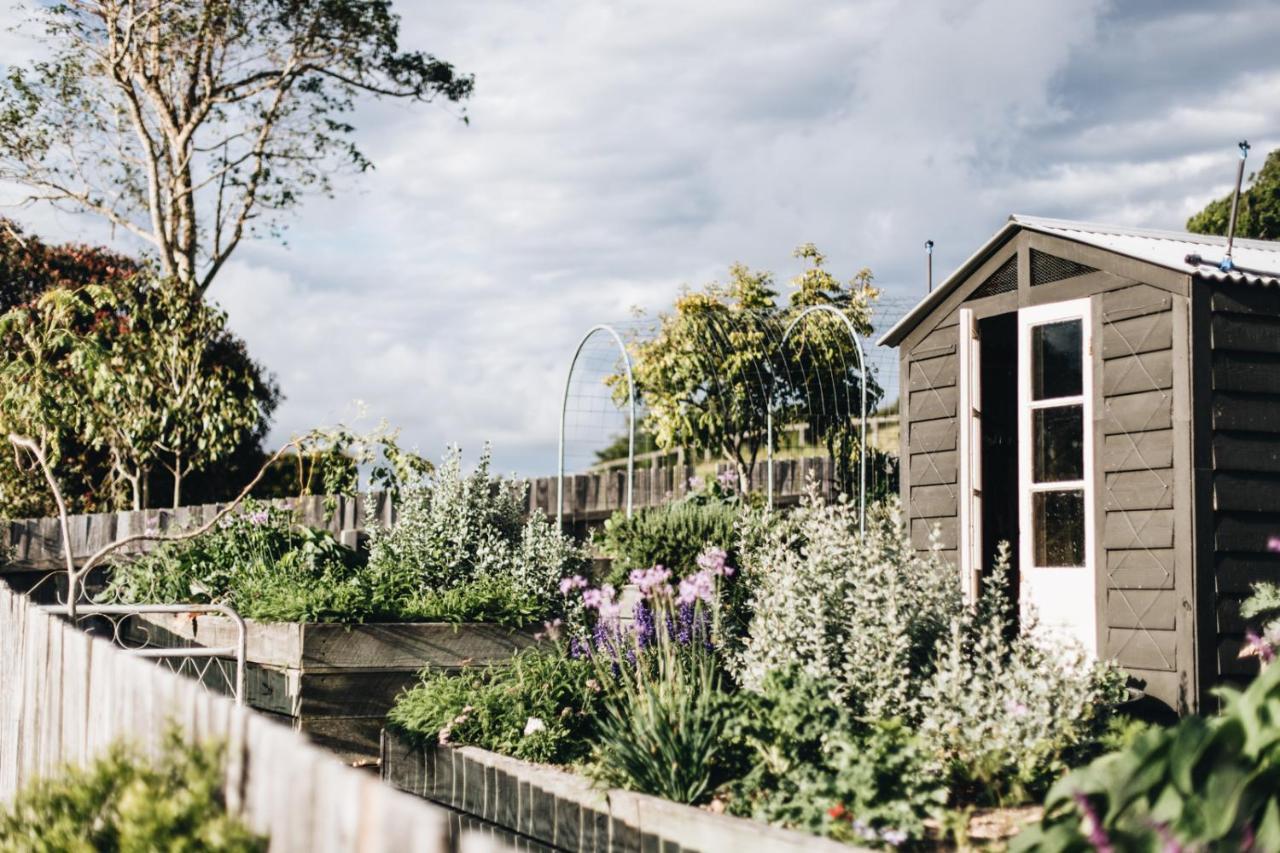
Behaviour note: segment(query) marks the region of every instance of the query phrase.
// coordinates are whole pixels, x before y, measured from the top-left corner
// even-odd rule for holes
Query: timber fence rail
[[[104,753],[114,742],[127,741],[147,755],[155,755],[169,727],[177,726],[189,740],[217,739],[226,744],[226,795],[229,809],[255,831],[270,836],[272,851],[334,851],[440,853],[505,849],[490,835],[457,832],[458,818],[444,809],[386,786],[370,774],[347,767],[291,730],[203,689],[198,683],[138,658],[34,606],[29,599],[0,583],[0,804],[6,804],[32,779],[57,772],[64,765],[85,763]]]
[[[101,547],[126,536],[148,532],[177,532],[195,527],[215,516],[226,504],[208,504],[177,508],[81,514],[70,516],[71,553],[77,565]],[[360,533],[373,523],[394,524],[397,512],[389,494],[375,492],[361,495],[309,496],[268,501],[271,505],[296,511],[301,524],[330,531],[347,545],[354,546]],[[625,505],[625,471],[610,470],[565,476],[565,521],[577,526],[598,524]],[[65,567],[62,532],[57,518],[8,520],[9,566],[0,565],[0,572],[61,570]],[[828,498],[834,493],[835,472],[831,459],[824,457],[774,460],[775,495],[778,505],[794,504],[804,492],[809,479],[813,479]],[[633,487],[635,508],[655,506],[685,497],[690,491],[690,480],[697,470],[692,464],[636,469]],[[528,512],[541,511],[554,519],[557,484],[555,476],[528,480]],[[762,492],[768,473],[767,462],[757,462],[751,474],[757,490]],[[122,553],[141,553],[157,545],[154,541],[141,541],[128,546]],[[718,471],[732,470],[729,465],[719,464]]]

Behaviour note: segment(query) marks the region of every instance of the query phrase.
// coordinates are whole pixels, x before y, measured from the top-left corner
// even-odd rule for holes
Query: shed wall
[[[1206,654],[1202,657],[1214,682],[1238,682],[1258,672],[1256,658],[1239,658],[1247,626],[1239,607],[1258,581],[1280,582],[1280,294],[1255,286],[1200,280],[1195,286],[1209,298],[1202,314],[1207,345],[1205,377],[1211,389],[1202,419],[1209,463],[1206,486],[1212,510],[1212,550],[1204,555],[1211,560],[1212,574],[1206,590],[1210,606],[1204,609]]]

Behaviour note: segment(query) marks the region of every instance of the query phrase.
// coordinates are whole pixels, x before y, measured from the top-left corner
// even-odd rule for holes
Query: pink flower
[[[604,584],[598,589],[585,589],[582,595],[583,604],[586,608],[600,610],[603,617],[603,608],[614,604],[615,589],[609,584]]]
[[[732,471],[727,470],[719,473],[716,478],[721,487],[728,490],[734,489],[738,482],[738,478],[736,473]]]
[[[714,586],[713,575],[704,569],[680,581],[678,600],[680,604],[691,604],[698,600],[711,602],[714,595]]]
[[[697,559],[697,565],[703,570],[717,576],[727,577],[733,574],[733,569],[727,565],[727,553],[719,547],[711,547],[703,552]]]
[[[562,595],[568,595],[572,590],[585,588],[588,582],[582,577],[578,575],[570,577],[562,578],[559,585],[559,588]]]
[[[664,596],[670,593],[668,582],[671,576],[671,572],[660,564],[646,569],[633,570],[629,576],[630,582],[638,587],[641,596],[647,598],[657,595]]]
[[[1280,552],[1280,536],[1272,536],[1268,538],[1267,547],[1268,552]]]
[[[691,491],[696,491],[702,488],[705,482],[704,478],[700,476],[691,476],[688,481],[688,489]]]
[[[1008,699],[1005,704],[1005,709],[1007,713],[1014,717],[1021,717],[1026,716],[1029,712],[1028,707],[1023,703],[1013,699]]]

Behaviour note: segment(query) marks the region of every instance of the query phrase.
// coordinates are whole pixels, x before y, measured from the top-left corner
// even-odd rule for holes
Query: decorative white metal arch
[[[572,358],[566,378],[559,423],[557,488],[556,505],[556,519],[558,528],[563,529],[565,461],[565,422],[574,370],[578,360],[589,340],[597,333],[604,332],[612,337],[622,357],[627,384],[629,413],[628,420],[628,452],[626,470],[626,517],[630,518],[633,513],[633,488],[636,417],[636,397],[630,357],[622,338],[614,328],[606,323],[592,327],[580,340]]]
[[[866,467],[867,385],[866,363],[861,339],[848,316],[832,305],[817,305],[806,308],[789,323],[779,345],[784,358],[786,342],[797,325],[811,314],[822,312],[835,315],[844,323],[855,346],[860,382],[861,405],[860,411],[859,470],[859,504],[860,532],[865,534],[866,518]],[[774,502],[773,429],[774,397],[770,394],[766,419],[767,474],[767,504],[772,510]]]

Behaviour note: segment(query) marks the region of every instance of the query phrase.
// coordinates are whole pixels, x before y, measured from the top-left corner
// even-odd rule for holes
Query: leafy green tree
[[[637,336],[630,342],[634,379],[645,410],[643,427],[662,449],[686,448],[709,451],[733,462],[743,489],[752,487],[754,467],[766,445],[768,411],[773,407],[775,438],[787,424],[807,420],[832,453],[847,458],[854,448],[849,416],[857,417],[860,390],[853,344],[844,321],[827,313],[805,317],[782,348],[786,327],[808,307],[830,305],[850,320],[858,334],[869,334],[871,302],[876,296],[870,271],[864,269],[848,282],[841,282],[825,268],[825,257],[810,243],[797,248],[795,255],[811,266],[791,282],[794,291],[783,305],[771,273],[753,271],[740,264],[731,265],[728,283],[710,283],[702,291],[687,290],[678,298],[672,312],[658,315],[657,331],[650,337]],[[606,378],[618,402],[626,400],[625,378],[618,373]],[[878,398],[878,388],[869,385],[869,405]]]
[[[1238,237],[1280,241],[1280,148],[1269,154],[1260,170],[1249,176],[1247,188],[1242,190],[1238,212],[1236,233]],[[1210,202],[1205,208],[1188,219],[1186,226],[1189,232],[1226,236],[1229,225],[1232,195]]]
[[[202,294],[243,239],[254,233],[278,233],[281,217],[310,192],[330,193],[332,176],[338,168],[368,169],[372,165],[352,140],[351,114],[360,96],[459,102],[470,96],[474,81],[432,55],[399,48],[399,19],[388,0],[79,0],[37,5],[26,28],[41,38],[51,58],[11,68],[0,86],[0,177],[26,186],[32,199],[100,216],[150,245],[167,279]]]
[[[218,357],[229,341],[224,315],[180,288],[160,286],[144,274],[122,282],[78,288],[54,287],[34,301],[0,314],[0,417],[9,431],[31,434],[56,467],[59,450],[70,437],[107,455],[114,488],[127,490],[130,505],[137,510],[148,504],[146,490],[150,468],[157,465],[167,468],[173,479],[173,505],[180,505],[182,475],[205,467],[233,451],[262,418],[256,385],[259,372],[251,362],[236,363]]]

